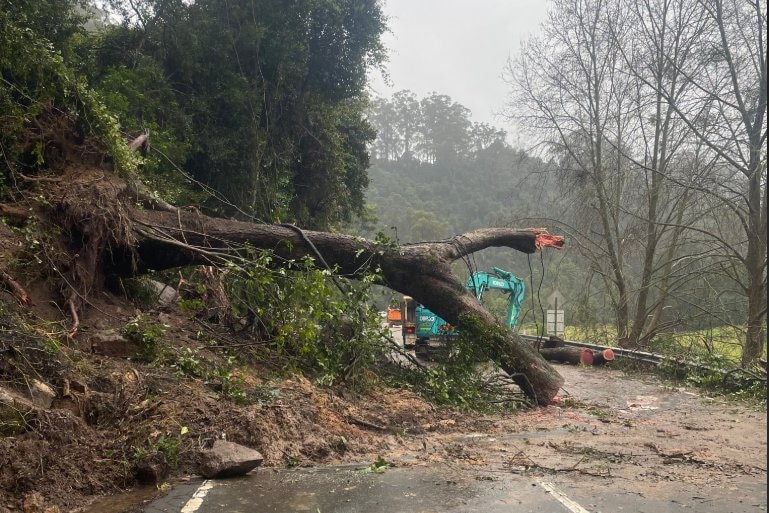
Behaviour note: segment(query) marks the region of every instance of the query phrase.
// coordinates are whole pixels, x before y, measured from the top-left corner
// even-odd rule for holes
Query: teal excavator
[[[403,322],[403,339],[406,346],[415,345],[415,352],[419,355],[426,356],[431,346],[440,345],[448,339],[458,336],[456,328],[425,307],[414,303],[410,298],[405,298],[406,320],[413,319],[413,322]],[[466,286],[480,302],[488,290],[499,290],[509,295],[507,315],[505,323],[511,329],[517,324],[525,292],[525,285],[523,281],[511,273],[502,269],[494,267],[491,272],[475,272],[468,279]]]

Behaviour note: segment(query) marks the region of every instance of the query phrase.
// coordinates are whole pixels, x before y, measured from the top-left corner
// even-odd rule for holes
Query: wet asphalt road
[[[656,513],[692,512],[709,513],[750,513],[766,511],[766,483],[748,483],[733,490],[719,490],[719,498],[708,498],[702,489],[675,486],[676,498],[670,499],[666,490],[661,490],[660,497],[646,497],[609,488],[600,496],[580,494],[579,481],[553,483],[547,479],[481,470],[426,466],[387,469],[384,473],[370,472],[366,466],[352,466],[286,470],[259,469],[246,477],[227,480],[193,481],[176,487],[167,495],[145,508],[142,513],[437,513],[541,513],[599,513],[619,512]]]
[[[643,486],[628,479],[616,480],[609,487],[603,481],[575,473],[533,475],[516,473],[493,465],[478,466],[451,464],[445,465],[424,465],[411,461],[409,466],[389,468],[382,473],[371,472],[366,464],[306,469],[258,469],[243,478],[204,481],[199,479],[178,485],[165,496],[146,506],[142,513],[465,513],[538,512],[561,513],[611,513],[615,512],[642,513],[758,513],[767,511],[766,473],[701,486],[669,480]],[[521,432],[510,436],[535,439],[543,433]],[[400,339],[399,331],[393,330],[393,338]]]

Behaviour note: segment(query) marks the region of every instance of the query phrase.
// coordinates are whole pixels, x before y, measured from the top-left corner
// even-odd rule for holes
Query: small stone
[[[136,473],[137,481],[143,484],[157,485],[165,481],[170,472],[170,465],[163,459],[157,459],[154,461],[145,461],[137,464]]]
[[[29,387],[29,393],[33,403],[37,406],[43,409],[47,409],[50,408],[52,402],[56,397],[56,393],[51,386],[36,379],[31,379]]]
[[[44,513],[44,499],[42,495],[38,492],[32,492],[24,497],[22,505],[22,509],[24,513]]]
[[[168,307],[177,301],[179,295],[175,288],[161,282],[153,280],[147,280],[147,284],[151,287],[156,296],[157,304],[161,307]]]
[[[111,330],[94,333],[89,339],[92,353],[103,356],[122,358],[127,358],[131,356],[135,353],[135,349],[129,341],[121,335]]]
[[[70,389],[80,393],[86,393],[88,389],[87,385],[83,382],[76,380],[72,379],[74,380],[70,380]]]

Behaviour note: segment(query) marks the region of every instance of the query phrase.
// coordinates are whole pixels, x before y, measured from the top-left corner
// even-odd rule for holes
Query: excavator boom
[[[494,267],[491,272],[476,272],[471,275],[466,285],[467,289],[472,292],[477,299],[481,302],[485,293],[491,289],[499,290],[509,295],[508,308],[506,324],[511,329],[517,324],[525,292],[525,286],[524,282],[511,273],[502,269]],[[458,335],[457,330],[427,308],[417,305],[415,314],[416,321],[414,331],[417,347],[421,344],[425,345],[428,339],[436,339],[444,337],[453,337]]]

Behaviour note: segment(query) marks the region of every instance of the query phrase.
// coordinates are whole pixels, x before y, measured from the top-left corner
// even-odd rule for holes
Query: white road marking
[[[570,511],[573,513],[591,513],[584,508],[579,504],[567,496],[557,488],[552,482],[536,480],[540,486],[550,493],[551,495]]]
[[[180,511],[180,513],[195,513],[202,505],[205,497],[209,491],[214,486],[214,482],[211,480],[205,480],[200,486],[195,493],[187,502]]]

